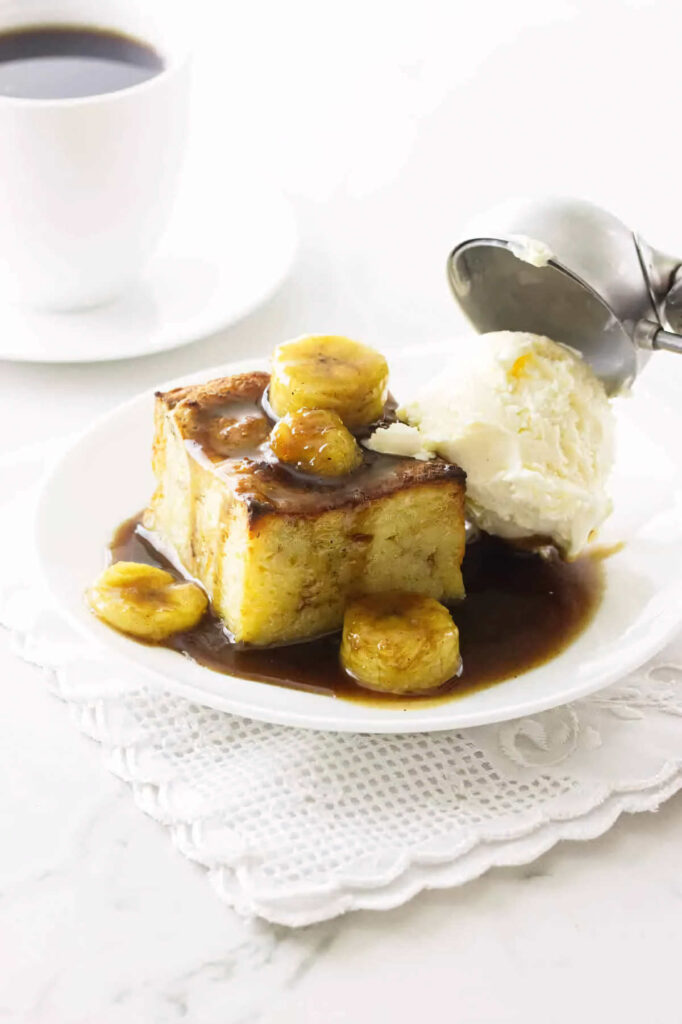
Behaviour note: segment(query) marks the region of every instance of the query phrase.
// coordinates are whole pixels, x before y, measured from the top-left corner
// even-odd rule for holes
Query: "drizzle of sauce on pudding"
[[[425,462],[375,452],[361,447],[362,463],[350,473],[326,477],[308,473],[277,459],[267,442],[275,420],[270,417],[267,395],[269,375],[262,371],[209,382],[206,386],[180,388],[159,395],[172,413],[187,450],[193,461],[230,482],[235,494],[261,512],[275,510],[282,513],[315,514],[374,499],[413,485],[450,479],[465,480],[461,468],[438,458]],[[397,403],[389,393],[380,419],[351,431],[359,441],[378,428],[395,422]]]
[[[590,622],[602,598],[604,574],[601,558],[584,557],[570,563],[517,550],[500,540],[484,535],[467,546],[463,569],[467,597],[450,608],[459,630],[463,670],[460,676],[436,691],[420,696],[382,694],[360,688],[339,666],[339,634],[282,647],[250,648],[230,642],[217,617],[209,611],[194,629],[172,636],[162,644],[213,670],[244,678],[333,696],[373,705],[412,706],[439,703],[516,676],[555,657],[573,641]],[[136,561],[162,567],[179,577],[177,570],[158,552],[139,525],[140,516],[128,520],[118,528],[110,546],[111,561]]]

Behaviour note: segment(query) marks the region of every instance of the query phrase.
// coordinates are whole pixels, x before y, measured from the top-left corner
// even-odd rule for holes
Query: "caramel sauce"
[[[604,574],[601,558],[584,557],[571,562],[521,551],[485,534],[468,545],[462,569],[468,597],[450,608],[459,630],[463,669],[461,675],[434,693],[413,697],[384,695],[361,688],[343,672],[338,661],[339,635],[335,634],[312,641],[273,648],[248,648],[229,641],[218,619],[210,610],[193,630],[170,637],[163,645],[213,670],[248,679],[376,705],[421,706],[449,700],[516,676],[553,658],[569,645],[591,621],[602,595]],[[139,528],[140,516],[121,524],[110,545],[111,561],[136,561],[162,567],[179,578],[178,572],[157,551]]]
[[[310,514],[365,502],[369,499],[387,495],[412,484],[449,479],[464,480],[465,475],[460,468],[437,458],[425,463],[359,448],[360,462],[351,472],[338,476],[324,476],[304,471],[277,458],[267,442],[274,422],[267,397],[269,376],[263,372],[246,376],[232,392],[222,379],[203,386],[177,389],[162,396],[171,408],[187,450],[194,461],[229,481],[236,494],[264,511],[275,509],[281,513]],[[375,429],[395,422],[397,403],[389,393],[380,420],[351,430],[358,441],[370,435]]]

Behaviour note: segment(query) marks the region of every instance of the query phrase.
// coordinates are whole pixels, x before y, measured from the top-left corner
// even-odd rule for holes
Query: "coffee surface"
[[[164,60],[152,47],[134,38],[103,29],[52,25],[45,25],[18,29],[0,33],[0,96],[30,99],[70,99],[111,93],[134,86],[159,74],[164,68]]]

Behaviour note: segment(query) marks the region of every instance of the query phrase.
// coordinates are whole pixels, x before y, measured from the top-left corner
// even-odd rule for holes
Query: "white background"
[[[245,323],[174,353],[111,365],[57,366],[0,364],[0,449],[84,427],[93,416],[149,384],[234,357],[265,352],[281,338],[311,329],[348,333],[385,349],[449,335],[459,324],[444,281],[444,258],[469,214],[509,193],[568,192],[601,201],[641,230],[652,243],[682,255],[679,141],[682,22],[675,3],[523,0],[513,3],[288,2],[171,4],[187,21],[196,43],[193,154],[227,152],[237,168],[252,167],[287,190],[297,209],[302,245],[293,275],[278,295]],[[126,790],[99,767],[97,749],[77,735],[64,708],[45,694],[40,674],[17,660],[0,636],[0,1021],[46,1024],[161,1024],[186,1019],[192,1024],[372,1022],[378,1019],[479,1022],[602,1020],[672,1022],[680,1020],[677,978],[680,940],[682,799],[672,800],[659,814],[620,822],[608,836],[582,847],[563,846],[527,869],[501,870],[457,892],[424,895],[404,909],[383,915],[362,914],[300,932],[243,923],[215,899],[198,871],[172,852],[165,835],[134,808]],[[217,193],[196,195],[196,216],[235,245]],[[253,224],[266,244],[267,225]]]

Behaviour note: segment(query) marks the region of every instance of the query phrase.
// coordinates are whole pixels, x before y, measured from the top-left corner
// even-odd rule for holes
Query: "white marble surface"
[[[682,218],[674,144],[679,18],[667,3],[521,1],[514,5],[348,3],[337,7],[304,2],[224,7],[195,3],[198,52],[196,104],[215,141],[266,160],[297,203],[303,246],[293,277],[271,302],[244,324],[171,354],[106,366],[0,366],[0,449],[78,428],[104,409],[149,384],[232,357],[263,352],[283,336],[314,328],[348,332],[385,348],[446,335],[458,326],[442,274],[445,254],[467,211],[513,191],[572,191],[609,203],[658,243],[682,254]],[[39,671],[19,661],[0,635],[0,1021],[27,1024],[247,1024],[392,1021],[555,1022],[611,1020],[667,1024],[680,1019],[677,973],[682,897],[682,796],[655,814],[628,818],[597,842],[559,847],[528,868],[500,870],[456,892],[423,894],[406,907],[386,914],[358,914],[299,932],[241,920],[216,899],[199,870],[175,853],[162,830],[136,810],[125,787],[102,769],[97,746],[77,734],[65,708],[47,694]],[[657,140],[672,151],[654,161]]]

